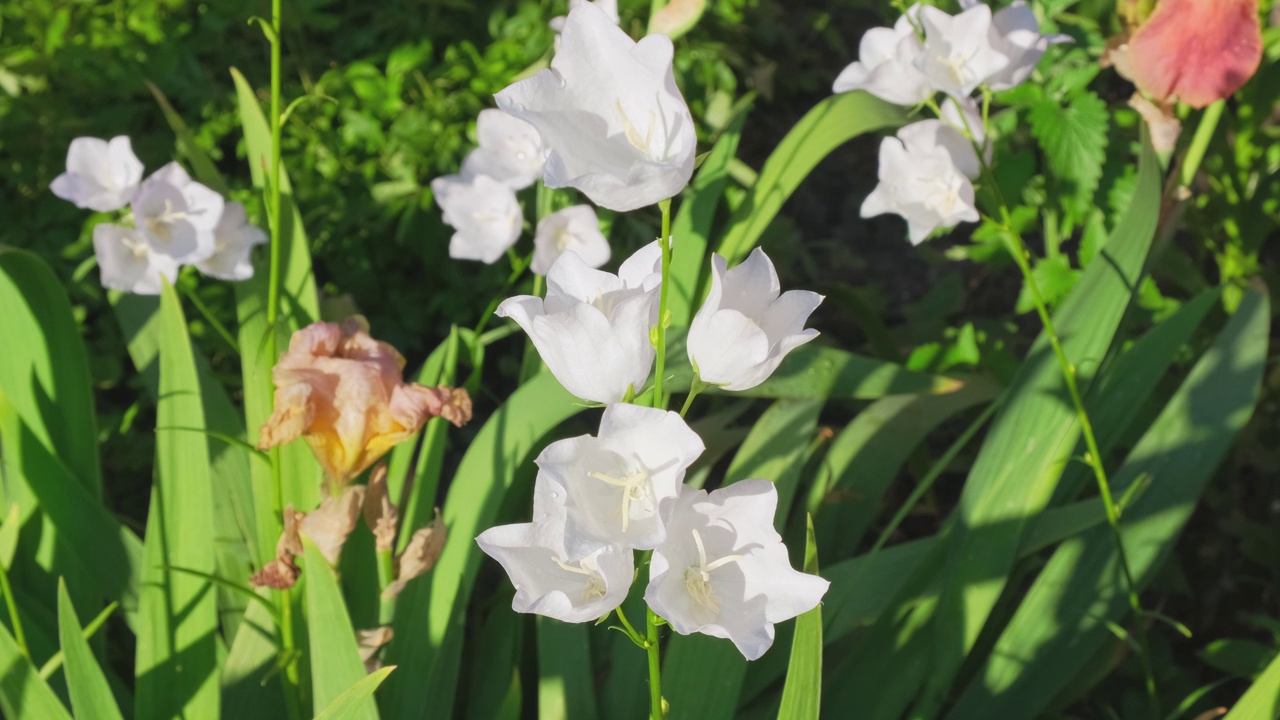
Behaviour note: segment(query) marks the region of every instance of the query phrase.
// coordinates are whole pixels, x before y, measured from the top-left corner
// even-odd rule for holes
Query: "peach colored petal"
[[[276,549],[276,556],[248,580],[255,587],[269,587],[275,589],[285,589],[293,587],[301,571],[292,559],[296,556],[302,554],[303,550],[298,530],[299,524],[304,515],[295,511],[294,506],[289,503],[283,514],[284,527]]]
[[[315,409],[310,400],[312,387],[305,384],[294,384],[276,389],[274,397],[274,412],[260,430],[257,448],[266,449],[290,442],[308,431],[315,417]]]
[[[1131,71],[1139,88],[1160,101],[1176,98],[1197,109],[1234,94],[1256,71],[1262,58],[1262,43],[1257,0],[1161,0],[1149,18],[1130,38]]]
[[[1181,124],[1171,111],[1171,107],[1161,107],[1150,102],[1139,93],[1135,93],[1130,99],[1129,105],[1141,115],[1146,122],[1150,130],[1153,148],[1158,152],[1165,153],[1172,152],[1175,147],[1181,131]]]
[[[397,580],[389,585],[383,593],[383,597],[390,598],[395,597],[401,592],[408,581],[429,571],[437,562],[443,550],[448,533],[440,515],[440,510],[436,507],[434,519],[430,525],[415,532],[408,543],[403,554],[399,558]]]
[[[391,641],[394,636],[392,628],[387,626],[383,626],[371,629],[356,630],[356,636],[359,653],[367,673],[371,673],[382,667],[382,662],[375,657],[379,649]]]
[[[372,531],[376,540],[376,552],[390,552],[394,547],[398,522],[398,513],[389,496],[387,485],[387,465],[383,463],[375,467],[369,476],[363,510],[365,522]]]
[[[317,509],[306,515],[299,525],[299,530],[315,543],[329,563],[336,566],[340,557],[342,548],[350,532],[354,529],[363,504],[365,487],[357,485],[345,489],[338,496],[326,498]]]

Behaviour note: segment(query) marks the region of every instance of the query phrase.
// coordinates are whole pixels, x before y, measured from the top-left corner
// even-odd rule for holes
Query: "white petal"
[[[160,294],[163,278],[172,283],[176,279],[178,265],[169,258],[152,253],[143,239],[131,228],[102,223],[94,227],[93,243],[100,273],[101,282],[104,287],[137,294],[152,295]]]
[[[587,267],[599,268],[609,261],[611,250],[608,241],[600,230],[597,215],[590,205],[578,205],[562,209],[544,218],[539,222],[534,239],[535,249],[531,267],[536,274],[546,275],[560,255],[567,252],[575,253]]]
[[[687,341],[690,360],[697,368],[700,379],[704,382],[732,388],[743,377],[752,377],[754,368],[768,360],[770,343],[764,331],[753,321],[735,310],[722,310],[708,315],[698,314],[691,325]]]
[[[68,150],[65,173],[56,177],[51,186],[51,191],[57,196],[81,207],[101,212],[111,212],[127,205],[135,194],[142,169],[141,164],[133,154],[128,137],[118,136],[109,142],[96,138],[83,137],[74,139]]]
[[[661,259],[662,253],[661,246],[656,241],[643,246],[631,255],[619,268],[618,277],[627,287],[644,287],[648,289],[656,287],[661,278]]]
[[[799,572],[791,568],[786,547],[780,543],[760,548],[751,552],[738,564],[744,575],[747,598],[762,596],[766,598],[766,617],[769,623],[783,622],[810,610],[817,605],[829,586],[829,582],[819,577]]]
[[[523,215],[513,189],[489,177],[482,175],[468,178],[461,176],[445,176],[432,181],[431,188],[442,211],[443,220],[456,230],[450,241],[449,252],[454,259],[479,260],[488,264],[495,262],[519,239]]]
[[[204,260],[195,264],[204,275],[227,280],[238,281],[252,277],[254,271],[251,260],[251,253],[254,246],[267,243],[269,239],[265,231],[247,222],[245,208],[240,202],[226,202],[222,216],[215,231],[216,244],[214,253]]]

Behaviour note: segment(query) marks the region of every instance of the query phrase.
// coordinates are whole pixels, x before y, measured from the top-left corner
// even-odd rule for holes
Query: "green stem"
[[[661,284],[659,292],[659,308],[655,347],[656,351],[656,371],[654,385],[653,408],[666,408],[666,401],[663,391],[663,383],[665,371],[666,337],[669,270],[672,256],[671,221],[671,199],[665,199],[658,203],[662,215],[660,244],[662,256],[661,269]]]
[[[648,660],[649,683],[651,710],[651,720],[664,720],[665,716],[661,688],[660,649],[659,642],[657,616],[652,609],[646,609],[647,624],[646,648]]]
[[[1225,108],[1225,100],[1219,100],[1205,109],[1182,162],[1179,174],[1180,185],[1188,188],[1194,180],[1218,125]]]
[[[218,321],[209,308],[201,301],[196,292],[184,283],[177,283],[178,288],[191,302],[197,310],[221,338],[238,354],[240,353],[239,345],[234,337],[224,325]]]
[[[682,419],[686,416],[696,396],[706,387],[696,376],[691,383],[691,387],[680,412]]]
[[[6,607],[12,624],[14,639],[22,656],[28,660],[31,658],[21,620],[8,578],[7,571],[0,562],[0,590],[3,594]]]
[[[620,605],[615,611],[617,616],[623,627],[624,631],[634,643],[643,648],[647,649],[648,645],[645,637],[640,635],[629,621]]]
[[[395,598],[386,598],[383,594],[394,581],[394,556],[391,550],[377,551],[379,588],[380,592],[379,623],[383,625],[389,625],[393,618],[395,606]]]

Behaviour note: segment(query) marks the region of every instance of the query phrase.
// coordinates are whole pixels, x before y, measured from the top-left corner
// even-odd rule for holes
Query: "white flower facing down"
[[[935,88],[956,97],[966,97],[980,85],[1009,65],[1009,57],[993,46],[990,35],[992,20],[990,7],[978,4],[954,17],[931,6],[921,8],[920,18],[925,34],[923,51],[915,60],[915,65]]]
[[[748,661],[759,658],[774,642],[774,624],[794,617],[815,607],[830,585],[825,579],[796,571],[790,566],[787,550],[773,526],[777,500],[776,488],[768,480],[743,480],[710,493],[687,488],[674,505],[666,540],[653,552],[645,601],[680,634],[701,633],[731,640]]]
[[[93,228],[93,245],[103,287],[143,295],[158,295],[163,287],[162,278],[172,284],[178,275],[179,263],[167,255],[156,252],[135,229],[101,222]]]
[[[732,390],[745,390],[760,384],[775,371],[788,352],[818,336],[817,330],[803,328],[806,320],[822,301],[822,296],[812,292],[795,290],[780,294],[780,284],[772,262],[759,247],[744,262],[726,272],[726,260],[718,254],[713,254],[711,287],[707,297],[691,323],[687,341],[688,355],[702,381]]]
[[[130,203],[141,179],[144,168],[132,150],[130,139],[126,136],[117,136],[108,141],[96,138],[84,137],[74,139],[69,147],[66,163],[66,172],[55,178],[49,189],[58,197],[73,203],[78,207],[103,212],[118,210]]]
[[[449,256],[455,259],[478,260],[487,264],[495,262],[518,240],[523,220],[523,215],[513,189],[494,179],[483,175],[468,178],[455,174],[434,179],[430,186],[442,211],[443,221],[455,229],[450,241]]]
[[[579,5],[586,4],[590,4],[602,10],[612,21],[616,25],[620,23],[620,19],[617,4],[617,0],[569,0],[568,4],[568,8],[570,12]],[[553,18],[548,22],[551,29],[558,33],[562,32],[566,21],[566,16],[558,16]]]
[[[547,274],[547,299],[527,295],[509,298],[497,307],[496,315],[513,319],[526,333],[557,380],[572,394],[585,400],[609,404],[621,400],[630,389],[638,392],[647,380],[656,354],[649,338],[649,330],[657,321],[660,282],[661,249],[656,241],[633,253],[615,275],[588,267],[575,253],[564,253]]]
[[[570,556],[579,556],[602,544],[613,544],[624,548],[653,549],[666,538],[666,520],[682,486],[686,470],[705,449],[702,441],[677,413],[629,404],[611,404],[605,409],[597,436],[574,437],[552,443],[536,459],[543,479],[556,484],[567,498],[566,509],[565,544]]]
[[[900,105],[915,105],[923,102],[935,92],[925,75],[914,64],[925,47],[916,34],[911,19],[919,17],[920,5],[914,5],[891,27],[873,28],[865,33],[859,44],[859,60],[849,65],[842,71],[833,84],[833,92],[840,93],[861,89],[888,102]]]
[[[990,32],[991,45],[1010,59],[1007,67],[991,76],[985,83],[993,90],[1002,90],[1014,87],[1024,82],[1035,68],[1049,45],[1073,42],[1071,37],[1063,34],[1041,35],[1038,22],[1032,9],[1022,0],[1017,0],[994,14]],[[960,5],[966,9],[976,6],[979,0],[961,0]]]
[[[966,171],[972,171],[975,177],[979,166],[976,154],[967,140],[944,121],[926,120],[903,128],[896,137],[883,139],[880,148],[878,173],[880,182],[860,207],[862,218],[893,212],[907,220],[909,239],[917,245],[936,229],[951,226],[963,221],[976,222],[980,219],[974,203],[974,189]]]
[[[652,34],[637,43],[627,36],[603,10],[586,2],[570,10],[551,67],[508,87],[495,96],[501,109],[535,126],[550,149],[543,179],[549,188],[574,187],[588,196],[595,204],[617,211],[630,211],[675,196],[686,186],[692,174],[696,147],[695,130],[690,112],[675,83],[672,66],[673,46],[668,36]]]
[[[252,278],[254,271],[250,256],[253,246],[267,243],[269,239],[265,231],[247,222],[245,207],[240,202],[228,201],[225,205],[221,218],[215,229],[215,247],[212,255],[196,263],[196,267],[207,276],[226,280],[240,281]]]
[[[531,264],[532,271],[544,277],[564,252],[574,252],[588,267],[598,268],[607,263],[611,255],[611,249],[607,239],[600,230],[598,218],[594,209],[589,205],[578,205],[562,209],[545,217],[537,225],[534,240],[534,252]]]
[[[515,190],[521,190],[533,184],[542,174],[546,159],[547,151],[537,130],[531,125],[500,110],[487,109],[480,112],[477,122],[478,147],[470,152],[464,161],[461,172],[464,177],[485,175],[506,185]]]
[[[598,545],[579,556],[570,555],[564,546],[565,528],[565,499],[563,490],[540,474],[535,482],[533,522],[493,527],[480,534],[476,540],[482,551],[499,562],[507,573],[516,590],[511,606],[516,612],[537,614],[572,623],[595,621],[616,609],[627,596],[633,578],[634,568],[632,551],[611,545]]]
[[[138,233],[156,254],[168,256],[179,264],[194,263],[207,259],[214,253],[217,245],[215,234],[223,213],[225,202],[221,195],[206,186],[191,179],[185,170],[176,163],[169,163],[148,177],[139,188],[131,203],[134,223]]]

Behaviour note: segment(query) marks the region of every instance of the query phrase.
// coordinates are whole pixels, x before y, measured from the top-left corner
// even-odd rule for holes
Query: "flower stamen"
[[[653,495],[649,472],[643,467],[619,478],[595,471],[587,473],[588,477],[598,480],[622,490],[621,506],[622,524],[622,529],[625,533],[629,529],[631,502],[636,501],[641,502],[646,512],[652,514],[654,510]]]

